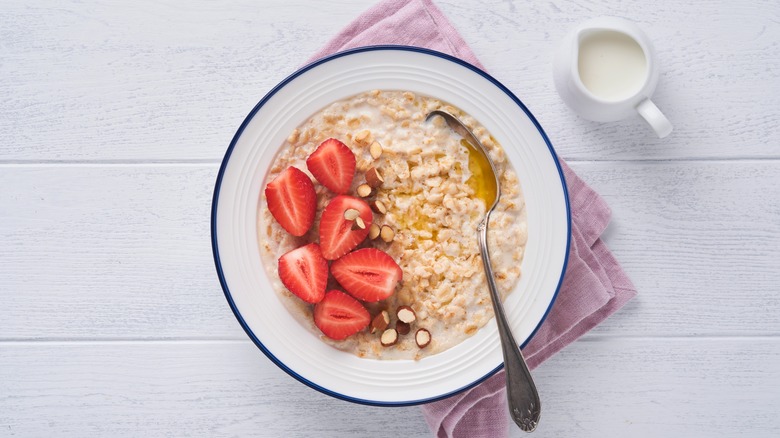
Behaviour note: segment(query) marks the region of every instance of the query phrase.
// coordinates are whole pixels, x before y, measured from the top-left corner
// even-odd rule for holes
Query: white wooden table
[[[188,2],[180,1],[43,1],[2,3],[0,18],[0,436],[402,436],[429,436],[418,407],[386,409],[353,405],[312,391],[277,368],[247,339],[226,304],[213,267],[209,237],[210,200],[218,164],[236,128],[259,99],[335,33],[374,2],[365,0]],[[750,2],[625,0],[621,2],[442,0],[438,2],[489,71],[518,95],[542,123],[558,152],[607,199],[615,214],[605,239],[639,288],[640,295],[611,319],[537,369],[535,375],[545,405],[537,437],[643,437],[780,436],[780,107],[780,3],[773,0]],[[551,76],[551,52],[568,29],[581,20],[607,14],[627,17],[643,27],[655,43],[662,72],[655,100],[676,126],[669,139],[656,140],[639,119],[601,125],[576,118],[556,95]]]

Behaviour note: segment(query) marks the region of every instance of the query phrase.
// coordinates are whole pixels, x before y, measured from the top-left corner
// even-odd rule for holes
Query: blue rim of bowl
[[[550,303],[540,321],[527,339],[521,344],[520,348],[525,347],[539,329],[547,317],[557,298],[567,266],[571,240],[571,214],[567,187],[564,175],[557,156],[548,137],[541,126],[533,115],[518,97],[496,79],[474,65],[444,53],[419,47],[398,45],[375,45],[355,48],[335,53],[319,59],[301,68],[283,80],[263,97],[247,116],[236,132],[223,158],[216,180],[212,203],[211,226],[211,236],[213,255],[217,272],[222,289],[232,311],[246,333],[260,350],[275,364],[289,375],[313,389],[335,398],[359,404],[374,406],[412,406],[441,400],[476,386],[496,373],[503,368],[503,363],[482,377],[463,387],[438,396],[417,400],[394,402],[375,401],[357,398],[338,393],[306,379],[284,364],[267,349],[251,330],[239,311],[233,300],[225,279],[220,260],[216,231],[216,223],[217,207],[222,180],[228,161],[237,142],[247,125],[263,105],[282,88],[299,76],[309,70],[332,60],[357,53],[386,50],[414,52],[438,57],[462,66],[482,76],[509,96],[524,112],[533,123],[544,140],[552,156],[561,180],[566,209],[567,223],[567,233],[566,252],[567,256],[564,260],[556,290]]]

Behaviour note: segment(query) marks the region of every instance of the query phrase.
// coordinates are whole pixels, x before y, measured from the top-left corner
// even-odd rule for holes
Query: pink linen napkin
[[[634,286],[600,238],[609,221],[611,211],[603,200],[561,160],[568,190],[572,221],[572,238],[567,268],[562,285],[552,309],[542,325],[523,351],[531,370],[603,321],[637,294]],[[384,0],[359,16],[312,57],[311,61],[335,52],[362,46],[385,44],[409,45],[427,48],[446,53],[483,68],[473,53],[441,11],[429,0]],[[445,399],[422,406],[423,414],[436,437],[499,437],[508,435],[509,422],[506,401],[504,374],[503,370],[478,386]]]

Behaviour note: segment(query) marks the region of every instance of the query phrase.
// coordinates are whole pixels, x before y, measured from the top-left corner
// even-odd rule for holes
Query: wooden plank
[[[259,99],[340,29],[375,2],[368,0],[344,0],[322,4],[305,0],[277,2],[236,1],[217,5],[188,3],[183,8],[167,2],[146,1],[123,5],[108,1],[66,2],[49,0],[32,6],[21,3],[6,4],[0,17],[0,95],[0,161],[220,160],[238,125]],[[484,0],[478,3],[437,2],[489,70],[515,92],[536,115],[561,155],[569,159],[659,159],[705,157],[778,157],[780,83],[775,73],[780,70],[780,55],[775,47],[780,31],[775,22],[779,7],[776,1],[747,2],[698,2],[695,8],[681,1],[659,8],[651,2],[636,0],[598,4],[573,1],[519,5],[501,0]],[[559,99],[551,77],[551,57],[565,33],[584,17],[614,14],[638,21],[655,43],[662,74],[655,100],[677,127],[671,138],[656,140],[638,118],[611,124],[590,123],[575,116]],[[711,103],[701,97],[715,94]]]
[[[356,405],[330,398],[308,388],[285,375],[249,342],[134,342],[0,343],[0,431],[9,436],[343,436],[348,437],[383,436],[430,437],[418,408],[379,408]],[[542,437],[568,436],[589,437],[618,436],[657,437],[661,426],[665,436],[771,437],[780,432],[780,422],[775,411],[780,399],[779,339],[696,339],[634,339],[576,342],[534,372],[543,399],[544,413],[537,434]],[[511,436],[524,436],[514,428]]]
[[[221,291],[212,260],[210,238],[210,202],[217,169],[213,166],[193,165],[144,166],[140,165],[58,166],[7,167],[0,170],[0,210],[3,250],[0,254],[0,277],[3,281],[0,297],[2,336],[6,338],[68,338],[75,337],[142,338],[192,337],[241,338],[243,333],[234,318]]]
[[[260,98],[304,61],[334,30],[348,23],[360,8],[355,3],[320,5],[300,0],[290,3],[241,1],[221,5],[148,1],[124,5],[113,2],[45,2],[34,7],[8,4],[0,18],[3,62],[0,66],[0,93],[7,97],[0,102],[0,157],[5,160],[138,160],[221,159],[236,129]],[[316,34],[311,26],[313,18],[326,16]],[[311,19],[301,20],[301,11],[306,11]]]
[[[780,421],[774,413],[780,399],[780,343],[778,338],[747,339],[729,338],[672,338],[666,339],[638,338],[603,341],[584,341],[573,344],[538,368],[535,378],[543,398],[544,414],[538,431],[541,437],[569,436],[586,437],[681,437],[704,436],[735,437],[772,437],[780,433]],[[728,421],[738,417],[740,421]],[[513,436],[523,436],[516,432]]]
[[[210,202],[216,166],[192,165],[130,165],[2,166],[0,172],[0,236],[4,250],[0,252],[0,278],[4,278],[0,295],[0,339],[141,339],[152,338],[245,339],[223,297],[213,266],[209,237]],[[606,198],[614,210],[614,220],[606,235],[607,242],[638,287],[640,295],[596,332],[617,336],[780,335],[779,273],[775,253],[780,244],[780,185],[780,162],[708,162],[603,163],[575,163],[576,170]]]
[[[608,201],[613,211],[613,219],[603,238],[634,282],[639,292],[637,298],[595,332],[641,336],[650,335],[674,336],[679,335],[763,334],[776,335],[780,333],[777,314],[780,309],[780,269],[775,252],[780,246],[780,163],[776,161],[736,162],[683,162],[621,163],[619,167],[611,163],[574,164],[574,169]]]
[[[357,405],[335,399],[312,390],[288,376],[271,362],[250,342],[144,342],[124,343],[0,343],[0,429],[9,435],[30,436],[286,436],[423,436],[427,429],[418,408],[384,409]]]

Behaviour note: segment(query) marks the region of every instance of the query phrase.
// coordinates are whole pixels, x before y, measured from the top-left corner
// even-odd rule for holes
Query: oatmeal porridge
[[[476,227],[485,213],[483,168],[469,152],[470,146],[437,117],[425,122],[426,115],[435,108],[449,112],[463,121],[488,150],[499,174],[502,198],[491,216],[489,239],[492,261],[500,293],[505,297],[518,283],[527,235],[525,205],[517,175],[499,144],[476,120],[455,107],[434,98],[402,91],[371,91],[326,106],[293,131],[281,147],[265,181],[270,186],[291,168],[306,187],[310,178],[313,188],[312,210],[305,210],[310,226],[294,233],[271,212],[269,192],[261,193],[258,208],[258,236],[262,259],[277,293],[293,315],[323,341],[361,357],[381,359],[417,359],[446,350],[474,334],[494,316],[477,243]],[[325,332],[317,321],[322,293],[311,299],[290,291],[290,283],[282,280],[289,270],[283,256],[300,247],[315,249],[330,261],[330,275],[321,259],[326,274],[317,278],[327,299],[353,300],[331,290],[351,292],[342,273],[350,258],[365,261],[367,254],[387,265],[393,291],[389,296],[356,297],[368,313],[358,312],[362,329],[341,339]],[[333,175],[316,175],[309,158],[332,138],[354,154],[354,178],[341,181],[321,181]],[[328,207],[339,203],[339,220],[351,223],[360,241],[348,255],[335,254],[321,239]],[[297,252],[292,263],[303,263],[302,251]],[[361,207],[363,200],[374,212]]]

